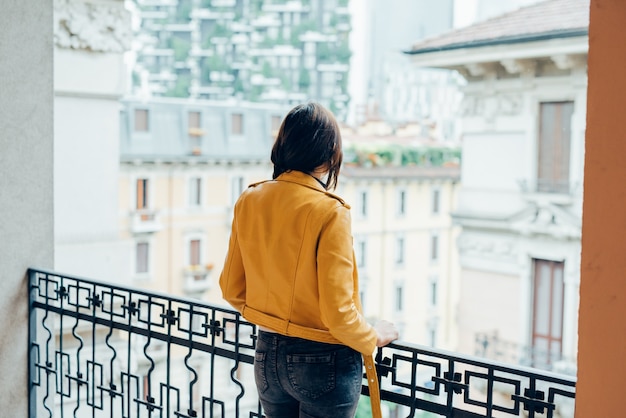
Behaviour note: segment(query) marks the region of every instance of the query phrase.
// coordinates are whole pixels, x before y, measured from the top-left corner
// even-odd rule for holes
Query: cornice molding
[[[81,1],[63,0],[54,0],[54,41],[56,46],[61,48],[99,52],[107,52],[122,53],[130,49],[132,35],[130,23],[130,13],[124,7],[123,1],[103,3],[94,3]]]

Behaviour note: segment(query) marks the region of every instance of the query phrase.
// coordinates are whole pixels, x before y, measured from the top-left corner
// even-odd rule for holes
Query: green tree
[[[187,59],[188,55],[191,45],[189,41],[173,36],[169,38],[168,44],[170,48],[174,50],[174,57],[175,61],[183,61]]]
[[[266,78],[272,78],[274,75],[274,70],[269,62],[265,61],[263,64],[262,69],[262,75]]]
[[[179,0],[175,19],[177,23],[186,23],[190,21],[190,15],[192,8],[191,0]]]
[[[311,80],[310,75],[308,70],[304,68],[301,68],[300,71],[298,81],[298,85],[301,91],[302,90],[308,90],[311,84]]]
[[[348,42],[341,42],[343,43],[339,44],[335,51],[335,55],[337,59],[339,62],[347,64],[349,62],[351,55],[351,50],[350,50]]]
[[[166,92],[164,96],[171,97],[189,97],[189,90],[191,78],[189,75],[181,75],[177,78],[175,86]]]
[[[332,62],[333,58],[333,54],[330,47],[327,43],[321,42],[317,43],[317,48],[316,53],[318,61],[322,63],[328,63]]]

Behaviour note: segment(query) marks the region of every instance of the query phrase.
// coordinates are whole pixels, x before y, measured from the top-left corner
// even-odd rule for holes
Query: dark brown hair
[[[337,121],[331,112],[318,103],[312,102],[298,105],[289,112],[282,123],[271,153],[271,160],[274,165],[273,179],[277,178],[282,173],[293,170],[311,173],[320,166],[327,165],[329,174],[325,189],[332,189],[336,188],[339,173],[343,156],[340,130]]]

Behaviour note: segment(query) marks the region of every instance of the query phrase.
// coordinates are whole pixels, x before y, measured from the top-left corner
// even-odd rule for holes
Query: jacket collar
[[[322,185],[316,178],[309,174],[300,171],[292,170],[293,171],[288,171],[281,174],[274,180],[279,181],[284,181],[299,184],[322,192],[326,192],[326,189]]]

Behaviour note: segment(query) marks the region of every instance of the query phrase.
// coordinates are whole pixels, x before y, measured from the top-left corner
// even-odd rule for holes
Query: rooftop
[[[418,54],[446,50],[512,43],[526,42],[534,40],[580,36],[586,36],[588,32],[590,0],[547,0],[462,28],[445,33],[441,35],[426,39],[414,44],[407,54]]]

